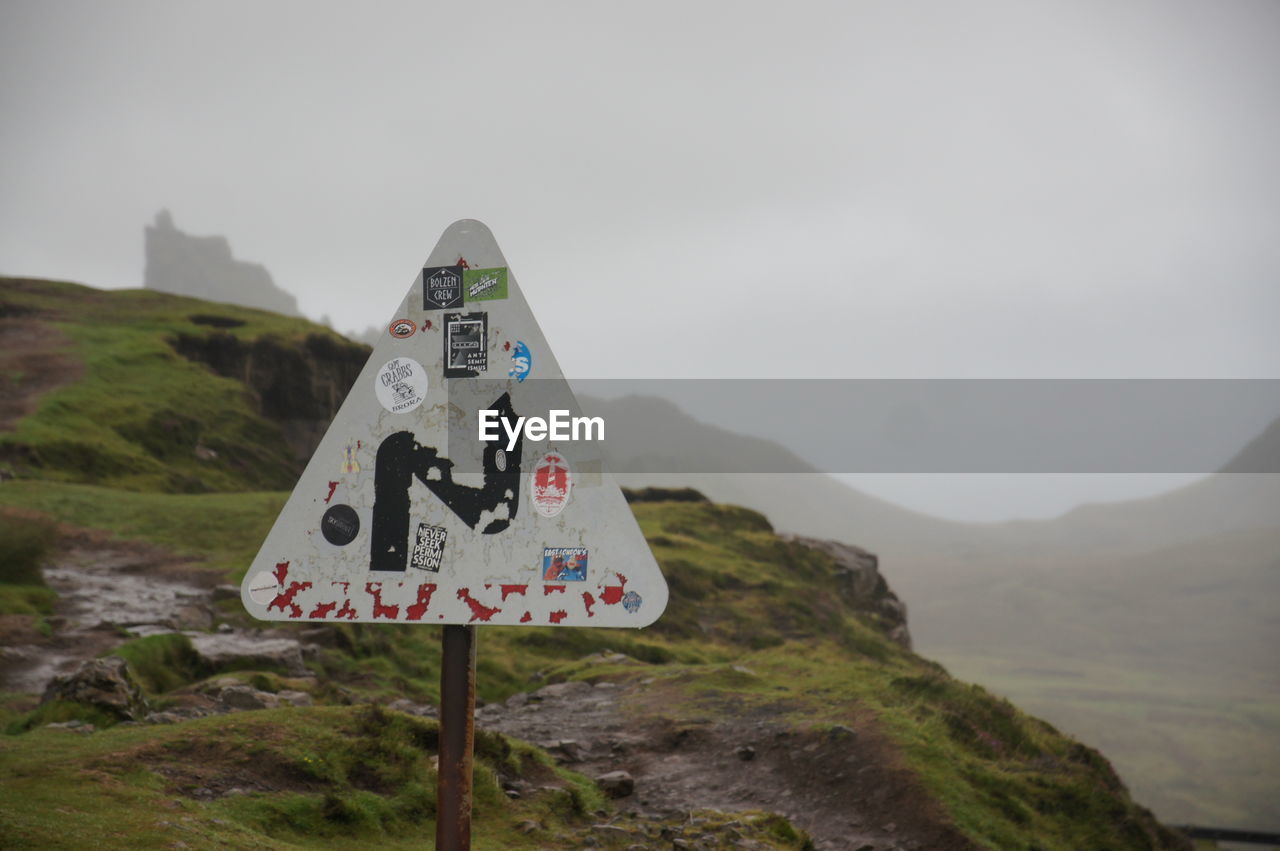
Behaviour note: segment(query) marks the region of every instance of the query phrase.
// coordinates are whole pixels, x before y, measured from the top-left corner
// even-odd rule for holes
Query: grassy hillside
[[[870,616],[849,610],[834,592],[834,566],[824,554],[775,537],[764,517],[744,509],[703,503],[647,503],[634,508],[673,588],[673,603],[659,624],[645,632],[487,628],[481,637],[480,695],[492,702],[545,681],[606,678],[623,683],[648,678],[652,703],[634,708],[651,719],[688,724],[709,714],[762,712],[801,733],[841,725],[882,730],[897,747],[898,757],[962,832],[985,848],[1143,848],[1173,846],[1146,812],[1134,805],[1105,759],[980,688],[954,681],[940,668],[885,639]],[[139,812],[162,800],[189,820],[194,836],[220,818],[246,838],[251,832],[284,842],[306,834],[408,837],[428,828],[432,814],[428,806],[330,779],[294,784],[240,803],[206,802],[173,792],[172,773],[194,772],[213,755],[231,763],[263,755],[298,769],[300,738],[337,740],[352,722],[351,710],[292,709],[192,721],[171,727],[142,727],[85,737],[37,730],[0,742],[10,772],[0,810],[9,828],[39,844],[61,829],[40,816],[54,790],[69,798],[83,829],[126,834],[156,820]],[[316,698],[362,704],[404,696],[429,702],[438,696],[438,629],[347,625],[331,627],[340,637],[317,664]],[[252,545],[251,505],[219,504],[206,495],[157,495],[120,492],[92,520],[155,542],[170,542],[179,528],[194,531],[200,517],[224,515],[223,546],[193,544],[224,566]],[[0,500],[36,504],[68,517],[107,494],[98,488],[24,481],[0,486]],[[198,689],[202,681],[175,666],[161,676],[148,669],[148,678],[174,687],[151,697],[162,704]],[[431,736],[424,731],[417,756],[387,770],[414,771],[429,789]],[[333,795],[360,812],[332,822],[323,813]],[[630,657],[612,666],[583,658],[606,651]],[[504,822],[524,815],[492,798]],[[574,830],[572,806],[567,805],[556,829]],[[133,760],[137,752],[165,753],[164,763]],[[316,750],[328,764],[351,758],[329,755],[325,745]],[[159,518],[144,509],[169,506]],[[484,825],[491,812],[482,807],[477,816]]]
[[[781,472],[750,474],[634,474],[618,477],[630,485],[694,486],[715,499],[760,509],[783,531],[850,541],[878,553],[886,577],[909,607],[915,647],[963,675],[1017,701],[1106,752],[1141,799],[1168,820],[1273,828],[1280,823],[1280,801],[1274,793],[1280,733],[1273,710],[1280,692],[1274,673],[1280,623],[1272,611],[1280,589],[1277,537],[1280,533],[1280,474],[1229,474],[1236,469],[1276,469],[1280,424],[1273,424],[1218,474],[1152,498],[1080,507],[1056,519],[970,525],[921,515],[858,492],[826,475]],[[646,457],[662,458],[662,470],[685,458],[691,469],[735,469],[734,458],[750,458],[754,469],[798,470],[808,466],[779,444],[734,434],[696,421],[664,400],[633,397],[593,403],[592,411],[628,423],[611,441],[610,450],[634,452],[619,466],[642,471]]]
[[[1265,826],[1280,823],[1275,767],[1280,761],[1280,692],[1274,679],[1275,649],[1280,640],[1280,623],[1274,615],[1274,601],[1280,597],[1280,528],[1232,532],[1139,556],[1079,558],[1067,572],[1051,558],[1004,564],[1003,575],[981,584],[955,584],[945,589],[946,598],[917,606],[912,615],[940,647],[936,655],[951,668],[1052,719],[1110,754],[1143,801],[1164,813],[1179,813],[1187,821]],[[981,609],[993,600],[1012,601],[1001,618],[963,619],[948,609]],[[946,626],[945,641],[935,641],[939,624]]]
[[[694,737],[717,723],[770,729],[818,769],[841,735],[884,745],[867,767],[893,779],[893,789],[977,847],[1035,849],[1184,847],[1131,798],[1104,757],[888,639],[877,614],[840,591],[839,566],[826,554],[777,536],[766,517],[748,509],[703,502],[634,503],[635,513],[672,589],[665,617],[646,631],[485,628],[479,640],[479,697],[490,703],[558,681],[609,682],[633,696],[624,712],[634,729]],[[0,833],[22,845],[83,844],[154,846],[180,839],[190,847],[382,844],[418,845],[433,831],[435,724],[378,706],[398,697],[426,703],[438,698],[439,628],[390,625],[297,624],[283,630],[323,645],[303,678],[271,670],[233,670],[229,676],[269,691],[302,690],[318,705],[244,712],[159,725],[113,726],[88,735],[39,725],[76,716],[107,724],[101,714],[75,704],[38,707],[32,695],[0,694]],[[180,401],[163,388],[182,383],[192,397],[207,390],[234,410],[219,429],[205,433],[197,416],[199,446],[220,439],[218,458],[243,459],[267,418],[254,388],[174,354],[172,336],[190,332],[190,315],[244,319],[232,332],[288,340],[318,332],[304,323],[157,294],[103,294],[67,285],[10,282],[3,298],[81,342],[82,376],[32,401],[32,410],[2,438],[20,478],[0,482],[0,505],[159,546],[192,558],[216,580],[239,581],[285,493],[248,489],[259,481],[232,462],[206,469],[200,456],[166,459],[147,444],[121,436],[121,422],[142,423]],[[478,736],[477,847],[581,847],[585,838],[616,848],[695,822],[692,815],[668,826],[631,823],[627,803],[612,805],[591,783],[555,765],[545,751],[486,732]],[[116,652],[128,659],[155,708],[188,706],[228,673],[192,665],[182,635],[135,639]],[[713,836],[755,840],[772,847],[802,847],[806,839],[778,816],[702,813],[695,821]],[[69,303],[118,298],[137,309],[103,308],[91,333],[67,318]],[[115,459],[91,475],[49,449],[70,443]],[[236,599],[221,603],[217,619],[238,629],[251,625]],[[76,419],[77,405],[99,399],[110,415]],[[271,454],[281,477],[291,468],[284,435]],[[526,781],[534,791],[513,800],[501,790],[511,777]],[[191,397],[183,412],[206,412],[206,402]],[[841,767],[830,782],[853,782]],[[601,818],[619,827],[602,834]]]
[[[230,305],[214,304],[149,290],[103,291],[68,283],[0,278],[0,344],[6,351],[4,390],[12,397],[30,397],[27,409],[0,438],[0,464],[19,475],[137,490],[173,492],[236,491],[291,487],[301,467],[271,403],[280,389],[262,381],[272,362],[297,363],[326,359],[362,364],[369,350],[308,321]],[[242,369],[236,378],[218,374],[198,358],[214,348],[234,355],[242,349],[260,356],[222,359]],[[302,372],[295,381],[305,386],[309,376]],[[9,340],[22,335],[19,352]]]

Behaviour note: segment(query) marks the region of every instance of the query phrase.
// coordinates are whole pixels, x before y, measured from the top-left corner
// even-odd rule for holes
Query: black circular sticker
[[[354,540],[359,531],[360,523],[356,511],[348,505],[341,504],[330,507],[324,514],[320,526],[323,535],[328,542],[337,546],[344,546]]]

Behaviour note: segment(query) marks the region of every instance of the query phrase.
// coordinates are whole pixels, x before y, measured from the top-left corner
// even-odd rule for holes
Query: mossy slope
[[[746,509],[687,500],[637,503],[632,507],[673,591],[667,613],[648,631],[485,628],[480,639],[479,694],[490,702],[558,678],[649,680],[638,715],[679,724],[756,711],[801,732],[839,725],[873,725],[891,741],[898,760],[964,834],[981,847],[1030,849],[1183,847],[1132,800],[1103,757],[887,639],[874,611],[864,611],[837,591],[837,566],[823,553],[776,536],[766,518]],[[176,335],[206,333],[213,315],[218,334],[296,342],[324,329],[264,313],[150,292],[104,293],[67,284],[5,281],[0,298],[35,321],[54,323],[76,341],[85,376],[42,397],[37,411],[0,439],[25,480],[0,483],[0,504],[42,511],[57,520],[145,540],[199,559],[231,582],[239,581],[285,495],[249,490],[290,486],[296,465],[281,427],[264,416],[251,384],[220,376],[174,351]],[[161,726],[117,727],[88,736],[43,729],[0,740],[0,809],[6,834],[32,844],[108,837],[142,846],[173,841],[177,829],[189,845],[381,842],[419,845],[434,813],[429,764],[433,726],[392,713],[335,706],[262,711]],[[438,698],[439,628],[333,624],[310,636],[330,647],[314,663],[313,696],[322,703]],[[566,792],[555,800],[508,802],[491,779],[501,770],[551,771],[541,753],[512,742],[490,752],[482,741],[476,829],[484,848],[530,844],[510,832],[522,820],[548,825],[537,841],[544,847],[571,847],[596,801],[590,786],[557,772]],[[181,785],[210,764],[242,766],[245,778],[266,778],[256,794],[202,800]],[[161,703],[205,672],[151,654],[144,677]],[[138,434],[174,410],[196,425],[159,428],[173,440],[152,446]],[[214,462],[186,452],[193,438],[200,447],[221,447]],[[223,620],[248,623],[234,600],[222,608]],[[367,756],[356,768],[352,747]]]
[[[60,366],[46,375],[6,376],[9,385],[37,392],[46,385],[55,388],[38,396],[35,413],[20,420],[13,431],[0,436],[0,461],[18,475],[147,491],[180,492],[235,491],[288,488],[302,467],[281,421],[312,416],[317,394],[335,411],[369,350],[311,322],[232,305],[216,304],[150,290],[102,291],[69,283],[0,278],[0,316],[60,332],[72,350],[55,352]],[[209,349],[242,353],[226,363],[239,369],[238,375],[220,374],[199,356]],[[332,383],[346,380],[346,386],[314,388],[308,369],[318,361],[328,365]],[[292,385],[274,380],[281,364],[301,374]],[[291,418],[279,398],[294,392]],[[62,385],[54,372],[79,376]]]

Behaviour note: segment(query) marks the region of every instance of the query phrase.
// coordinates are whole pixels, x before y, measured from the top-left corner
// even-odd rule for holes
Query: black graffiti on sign
[[[454,483],[452,475],[453,462],[439,454],[437,448],[422,445],[411,431],[399,431],[383,440],[376,452],[371,537],[372,541],[370,570],[405,572],[409,554],[410,502],[409,489],[415,478],[429,489],[471,529],[477,529],[483,519],[482,534],[496,534],[508,528],[518,511],[520,488],[520,466],[523,436],[518,439],[514,448],[503,452],[497,441],[486,443],[483,455],[484,485],[478,488]],[[514,430],[517,418],[509,394],[505,393],[489,406]]]

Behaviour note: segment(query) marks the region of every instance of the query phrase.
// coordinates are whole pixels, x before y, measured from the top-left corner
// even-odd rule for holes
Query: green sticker
[[[508,269],[504,267],[485,269],[468,269],[463,271],[464,285],[464,301],[469,302],[487,300],[504,299],[508,298]]]

